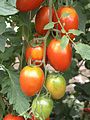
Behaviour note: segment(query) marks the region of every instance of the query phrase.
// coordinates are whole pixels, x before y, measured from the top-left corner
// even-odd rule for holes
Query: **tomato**
[[[67,48],[62,49],[61,45],[60,47],[61,41],[59,40],[54,39],[52,40],[51,41],[49,45],[48,44],[47,52],[47,56],[50,63],[54,68],[56,70],[62,72],[66,71],[70,66],[72,59],[72,49],[69,43],[66,47]]]
[[[5,120],[12,120],[13,119],[13,115],[12,114],[8,114],[2,119]]]
[[[46,87],[51,94],[54,99],[59,99],[63,97],[65,93],[66,87],[66,82],[63,76],[61,75],[56,74],[52,73],[54,74],[50,74],[47,76],[46,83]]]
[[[4,120],[24,120],[24,118],[20,116],[15,116],[11,114],[7,114],[3,119]]]
[[[74,29],[77,30],[78,28],[79,22],[79,18],[77,13],[73,7],[69,6],[64,6],[60,7],[57,11],[57,14],[59,18],[61,23],[66,31],[67,33],[70,29]],[[56,15],[54,14],[53,16],[53,20],[54,22],[58,22]],[[54,25],[56,26],[55,27],[57,26],[60,31],[62,28],[59,23]],[[69,15],[65,17],[61,17],[64,13],[68,13]],[[71,34],[70,35],[70,36],[72,40],[75,36]],[[65,35],[63,34],[62,34],[60,35]]]
[[[29,96],[33,96],[34,95],[39,91],[40,91],[40,90],[42,87],[44,80],[44,73],[41,68],[36,66],[30,67],[31,66],[27,66],[23,68],[20,73],[20,85],[21,89],[25,95]]]
[[[45,0],[17,0],[16,3],[16,7],[19,11],[23,12],[27,12],[31,10],[33,10],[40,6],[40,4]]]
[[[45,119],[49,117],[52,111],[53,107],[53,102],[50,98],[44,96],[38,97],[33,100],[32,105],[32,111],[35,117],[36,116],[38,115],[38,118],[42,118]]]
[[[42,60],[43,58],[44,51],[44,47],[42,46],[35,46],[37,47],[28,46],[26,49],[25,56],[27,63],[30,57],[32,60],[32,61],[37,60]]]
[[[37,33],[41,35],[45,35],[47,32],[47,30],[44,30],[44,26],[49,23],[49,7],[48,6],[44,6],[43,8],[42,6],[36,15],[35,22],[35,28]],[[52,10],[52,16],[54,13],[53,8]]]

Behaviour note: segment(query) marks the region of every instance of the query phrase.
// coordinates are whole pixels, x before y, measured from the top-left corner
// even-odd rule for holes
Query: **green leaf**
[[[90,96],[90,81],[89,83],[83,84],[83,85],[79,83],[76,84],[75,89],[77,92],[81,92],[82,94]]]
[[[4,31],[5,33],[6,25],[4,17],[0,17],[0,36]]]
[[[85,33],[83,31],[72,29],[71,29],[67,32],[70,33],[71,33],[78,36],[83,33]]]
[[[52,29],[54,26],[54,22],[52,22],[48,23],[46,26],[45,24],[44,30]]]
[[[0,96],[0,118],[2,118],[4,113],[5,113],[5,105],[1,95]]]
[[[71,65],[68,70],[64,72],[63,76],[65,77],[66,81],[68,81],[77,75],[78,75],[78,72],[77,63],[75,59],[73,59]]]
[[[8,0],[8,3],[12,5],[12,6],[16,6],[16,1],[18,0]]]
[[[64,48],[65,50],[66,45],[67,46],[69,42],[69,40],[65,34],[61,39],[61,44],[60,44],[63,50]]]
[[[79,53],[83,59],[85,59],[90,60],[90,46],[85,44],[80,43],[79,42],[75,48],[77,53]]]
[[[9,103],[13,105],[13,109],[17,111],[17,113],[21,114],[28,110],[29,108],[29,104],[30,106],[29,101],[25,95],[24,97],[24,95],[20,89],[19,81],[19,77],[18,73],[12,71],[5,68],[8,73],[8,77],[5,77],[4,81],[3,79],[2,89],[2,93],[5,93],[3,94],[7,93],[7,98],[9,99]]]
[[[18,11],[14,6],[11,6],[13,5],[7,2],[5,1],[7,0],[0,0],[0,15],[4,16],[16,14]]]
[[[81,3],[80,3],[82,0],[79,2],[77,2],[79,3],[75,5],[75,8],[79,16],[79,29],[83,31],[84,33],[85,31],[85,27],[87,19],[86,13],[83,12],[83,8]],[[87,2],[85,0],[83,1]]]
[[[7,37],[1,36],[0,37],[0,51],[4,52],[5,50],[5,44],[7,39],[5,38]]]
[[[61,18],[66,17],[67,17],[71,14],[70,13],[64,12],[61,16]]]

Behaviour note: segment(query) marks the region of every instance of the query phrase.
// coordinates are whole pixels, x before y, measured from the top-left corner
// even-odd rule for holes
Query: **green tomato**
[[[33,100],[32,105],[32,109],[33,113],[36,118],[40,118],[45,119],[49,117],[52,111],[53,107],[53,102],[50,98],[43,96],[42,97],[38,97]]]
[[[49,74],[47,77],[46,82],[46,86],[48,90],[51,94],[54,100],[55,99],[59,99],[63,97],[65,93],[66,87],[66,82],[63,76],[61,75],[56,74],[52,73],[54,74]]]

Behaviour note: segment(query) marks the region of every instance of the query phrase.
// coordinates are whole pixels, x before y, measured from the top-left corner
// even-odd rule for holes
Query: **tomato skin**
[[[52,73],[53,74],[49,74],[47,77],[46,82],[46,87],[51,94],[53,99],[56,99],[57,100],[63,97],[65,93],[66,87],[66,82],[63,76],[61,75],[56,74]]]
[[[77,13],[73,7],[69,6],[64,6],[60,7],[57,11],[57,14],[59,18],[62,25],[64,24],[64,28],[66,31],[67,33],[70,29],[74,29],[77,30],[79,25],[79,18]],[[53,17],[53,21],[56,22],[58,21],[56,16],[54,13]],[[55,27],[58,26],[58,30],[61,30],[62,29],[60,25],[61,24],[55,24]],[[69,15],[65,17],[60,17],[63,16],[61,15],[65,13],[69,13]],[[75,35],[70,34],[71,39],[72,39],[76,36]],[[62,36],[65,34],[61,33]]]
[[[38,113],[39,117],[38,115],[39,118],[43,118],[48,120],[50,118],[48,118],[50,115],[52,111],[53,107],[53,102],[50,98],[42,96],[40,97],[38,97],[33,100],[32,105],[32,110],[35,117]],[[37,117],[37,119],[38,119],[38,118]]]
[[[15,116],[11,114],[7,114],[3,119],[4,120],[24,120],[24,118],[20,116]]]
[[[40,67],[35,66],[31,67],[27,66],[23,68],[20,73],[20,86],[23,93],[28,96],[33,96],[34,95],[38,92],[39,92],[42,87],[42,86],[44,82],[44,73]]]
[[[33,10],[40,6],[40,4],[45,0],[17,0],[16,3],[16,7],[19,11],[23,12],[27,12],[31,10]]]
[[[49,7],[47,6],[43,6],[45,7],[41,7],[36,16],[35,21],[35,28],[37,33],[41,35],[45,35],[47,32],[47,30],[44,30],[44,26],[49,23]],[[52,8],[52,16],[54,14],[54,10]]]
[[[13,115],[12,114],[8,114],[2,119],[5,120],[12,120],[13,119]]]
[[[54,68],[56,70],[62,72],[66,71],[70,66],[72,59],[72,49],[69,43],[66,47],[67,48],[62,49],[60,45],[61,41],[60,43],[60,40],[53,39],[53,41],[52,39],[49,45],[48,44],[47,52],[47,56],[50,63]]]
[[[25,56],[27,63],[30,57],[32,60],[42,60],[43,58],[44,51],[44,47],[42,46],[35,46],[37,47],[28,46],[26,49]]]

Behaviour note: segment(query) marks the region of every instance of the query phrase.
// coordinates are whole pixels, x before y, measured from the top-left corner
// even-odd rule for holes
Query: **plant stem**
[[[53,5],[56,16],[57,19],[59,24],[60,25],[62,29],[64,29],[65,34],[67,37],[73,44],[76,49],[77,46],[76,45],[70,37],[69,38],[68,31],[67,33],[63,26],[61,22],[60,23],[60,18],[59,18],[56,10],[54,5]]]

